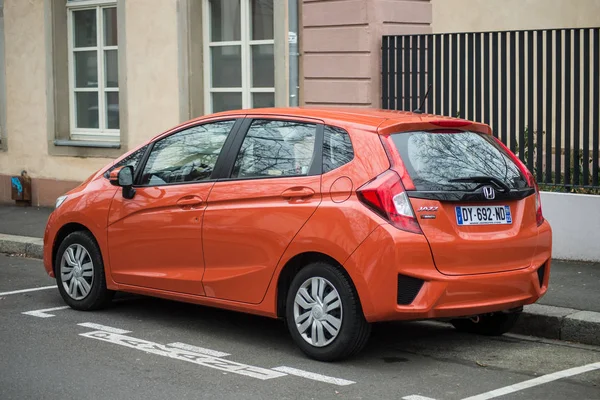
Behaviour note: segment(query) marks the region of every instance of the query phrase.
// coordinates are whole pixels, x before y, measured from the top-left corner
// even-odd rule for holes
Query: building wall
[[[600,26],[600,0],[431,0],[433,8],[433,21],[432,28],[434,33],[468,32],[563,28],[583,28]]]
[[[32,204],[37,205],[52,205],[56,197],[76,186],[97,170],[112,161],[114,157],[93,157],[52,155],[54,145],[52,140],[45,140],[53,137],[52,93],[48,93],[49,82],[52,78],[52,61],[49,49],[51,42],[48,38],[49,0],[4,0],[4,13],[6,96],[6,140],[4,152],[0,150],[0,203],[10,202],[10,176],[18,175],[25,169],[32,178]],[[177,15],[177,0],[128,0],[125,4],[125,22],[119,25],[125,28],[126,42],[120,42],[119,57],[127,57],[120,70],[122,86],[128,101],[121,101],[121,111],[126,117],[121,120],[121,132],[127,132],[119,153],[134,147],[179,122],[180,114]]]
[[[301,83],[302,98],[305,105],[380,107],[381,63],[381,35],[431,33],[431,5],[429,0],[348,0],[329,2],[314,0],[303,0],[300,38],[302,70]]]
[[[177,0],[127,0],[125,13],[126,17],[125,25],[127,42],[120,53],[126,55],[127,81],[127,106],[126,110],[129,149],[134,147],[180,122],[179,71],[178,59]]]

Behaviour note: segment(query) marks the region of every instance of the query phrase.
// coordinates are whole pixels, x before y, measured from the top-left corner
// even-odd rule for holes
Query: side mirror
[[[129,199],[133,198],[135,191],[133,187],[134,175],[132,166],[125,166],[123,167],[118,167],[111,171],[109,178],[110,183],[115,186],[119,186],[123,188],[123,197]]]

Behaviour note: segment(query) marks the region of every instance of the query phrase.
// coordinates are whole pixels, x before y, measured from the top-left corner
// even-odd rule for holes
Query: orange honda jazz
[[[488,125],[453,118],[382,110],[308,109],[299,108],[244,110],[211,115],[190,121],[158,136],[93,175],[80,186],[57,199],[55,211],[50,216],[44,238],[44,265],[68,305],[79,310],[94,310],[107,305],[116,291],[130,292],[285,319],[293,340],[308,356],[320,360],[338,360],[358,353],[368,340],[372,321],[435,319],[449,320],[460,331],[499,336],[512,328],[525,304],[533,303],[546,292],[550,270],[551,228],[543,216],[536,181],[521,161],[493,136]]]

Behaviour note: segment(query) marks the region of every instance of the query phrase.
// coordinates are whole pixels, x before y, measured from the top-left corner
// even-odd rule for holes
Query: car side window
[[[146,145],[136,151],[132,153],[115,164],[105,172],[104,176],[108,179],[110,175],[110,172],[116,168],[126,166],[132,166],[135,172],[148,146]]]
[[[323,173],[329,172],[350,162],[354,157],[353,147],[348,133],[343,129],[337,127],[327,126],[324,129],[323,156]]]
[[[316,124],[289,121],[267,120],[254,120],[251,125],[245,137],[235,162],[232,174],[232,178],[255,177],[275,177],[308,175],[312,163],[315,146]]]
[[[209,123],[192,127],[176,133],[160,140],[155,143],[143,171],[140,185],[160,185],[176,183],[196,182],[210,179],[219,155],[235,121],[229,120]]]

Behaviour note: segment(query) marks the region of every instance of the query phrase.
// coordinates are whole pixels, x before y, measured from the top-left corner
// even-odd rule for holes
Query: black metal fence
[[[417,108],[429,85],[431,90],[423,108],[426,113],[457,116],[490,124],[495,134],[525,162],[541,184],[568,187],[599,188],[600,86],[600,28],[570,29],[421,35],[383,36],[382,47],[382,108],[411,111]]]

